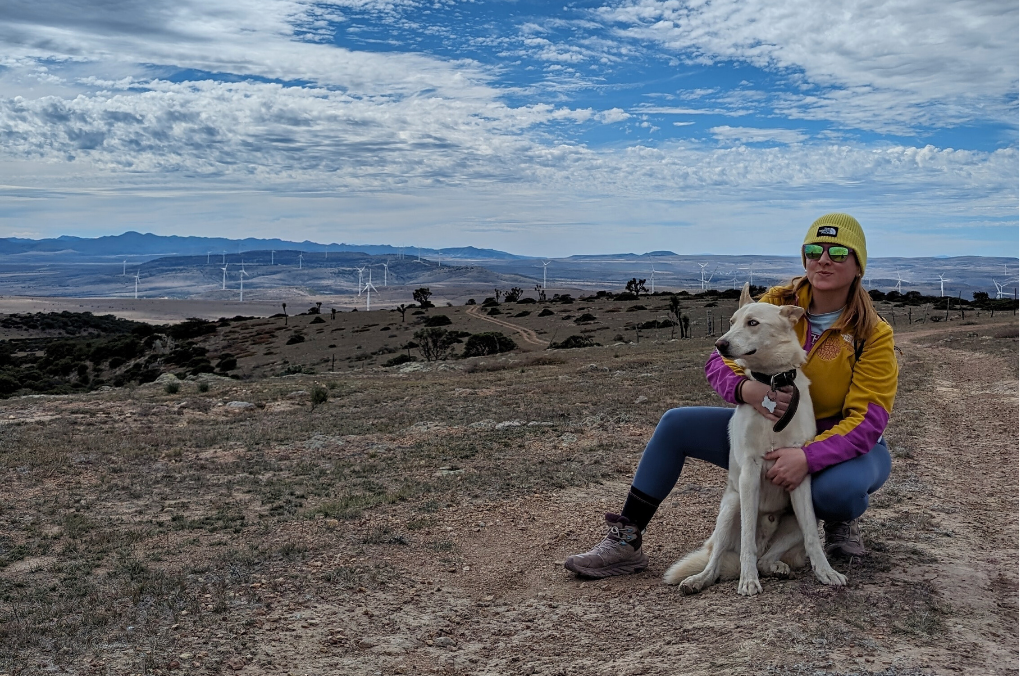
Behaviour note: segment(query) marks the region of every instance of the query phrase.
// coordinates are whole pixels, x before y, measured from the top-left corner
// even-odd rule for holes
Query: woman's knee
[[[840,486],[832,482],[814,482],[812,486],[812,496],[816,517],[825,521],[848,521],[860,517],[867,509],[869,502],[869,495],[866,490],[849,489],[845,486]]]

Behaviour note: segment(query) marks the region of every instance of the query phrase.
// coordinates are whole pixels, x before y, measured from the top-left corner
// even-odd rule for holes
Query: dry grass
[[[659,415],[670,406],[716,403],[700,369],[711,342],[704,337],[689,341],[653,341],[579,350],[519,353],[409,372],[383,367],[213,383],[205,393],[189,382],[174,394],[154,385],[89,395],[11,400],[3,403],[0,452],[3,500],[0,510],[0,673],[25,674],[60,668],[72,673],[207,673],[242,667],[249,673],[285,672],[291,663],[263,649],[284,637],[315,636],[313,654],[332,655],[356,673],[408,664],[469,674],[487,659],[497,673],[527,673],[525,662],[500,662],[499,652],[464,652],[464,662],[436,662],[432,639],[445,631],[463,645],[458,628],[520,585],[507,579],[456,582],[489,554],[527,536],[533,572],[503,562],[500,574],[538,580],[505,601],[509,613],[529,614],[523,603],[553,596],[579,614],[590,593],[548,566],[566,548],[589,543],[574,514],[598,509],[570,507],[578,496],[597,495],[604,484],[624,486]],[[936,584],[926,579],[889,580],[910,565],[938,568],[946,514],[930,508],[933,487],[912,455],[924,453],[920,414],[903,412],[889,434],[900,465],[886,489],[876,495],[868,536],[874,554],[848,571],[856,586],[834,595],[805,575],[779,586],[802,610],[781,620],[807,644],[805,665],[823,652],[878,654],[878,644],[929,650],[946,641],[957,610]],[[331,603],[391,628],[429,611],[438,618],[404,631],[419,646],[399,659],[364,646],[346,619],[319,636],[321,624],[306,624],[294,634],[277,630],[309,608]],[[676,494],[705,512],[708,529],[722,477],[693,467]],[[929,361],[906,369],[905,402],[928,389],[938,370]],[[1003,325],[969,327],[963,349],[982,351]],[[652,579],[634,592],[676,612],[676,601]],[[775,609],[775,590],[744,610],[759,623]],[[734,603],[729,588],[703,598],[718,610]],[[670,615],[649,620],[656,641],[669,634]],[[742,648],[731,648],[723,664],[751,664]],[[542,625],[548,650],[562,642],[552,625]],[[688,635],[686,646],[720,654],[720,649]],[[478,631],[496,646],[499,634],[483,622]],[[232,412],[224,403],[250,401],[256,408]],[[316,404],[292,392],[327,392]],[[380,610],[396,599],[407,602],[401,612]],[[682,548],[696,544],[698,532],[685,532]],[[251,328],[236,335],[266,336],[264,329]],[[539,613],[520,623],[541,625]],[[765,639],[749,624],[740,631]]]

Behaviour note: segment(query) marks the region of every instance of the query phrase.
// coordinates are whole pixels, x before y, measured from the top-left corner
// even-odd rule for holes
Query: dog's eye
[[[751,319],[747,323],[748,326],[755,326],[759,325],[759,321]]]

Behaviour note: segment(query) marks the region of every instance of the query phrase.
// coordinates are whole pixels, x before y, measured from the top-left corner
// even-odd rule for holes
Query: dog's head
[[[777,306],[767,303],[755,303],[750,296],[749,287],[746,283],[741,294],[739,308],[730,319],[731,328],[714,344],[720,354],[735,361],[746,368],[765,373],[776,373],[798,367],[805,361],[805,355],[793,328],[804,314],[804,310],[796,305]]]

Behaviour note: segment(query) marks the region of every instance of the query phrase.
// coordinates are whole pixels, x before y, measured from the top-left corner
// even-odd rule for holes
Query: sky
[[[601,2],[356,0],[5,0],[0,23],[0,237],[98,236],[133,231],[436,247],[475,246],[539,256],[668,250],[683,254],[795,254],[810,222],[824,213],[841,210],[859,218],[868,236],[869,256],[1016,255],[1020,246],[1018,215],[1018,8],[1015,0],[847,0],[836,4],[802,0],[606,0]]]

